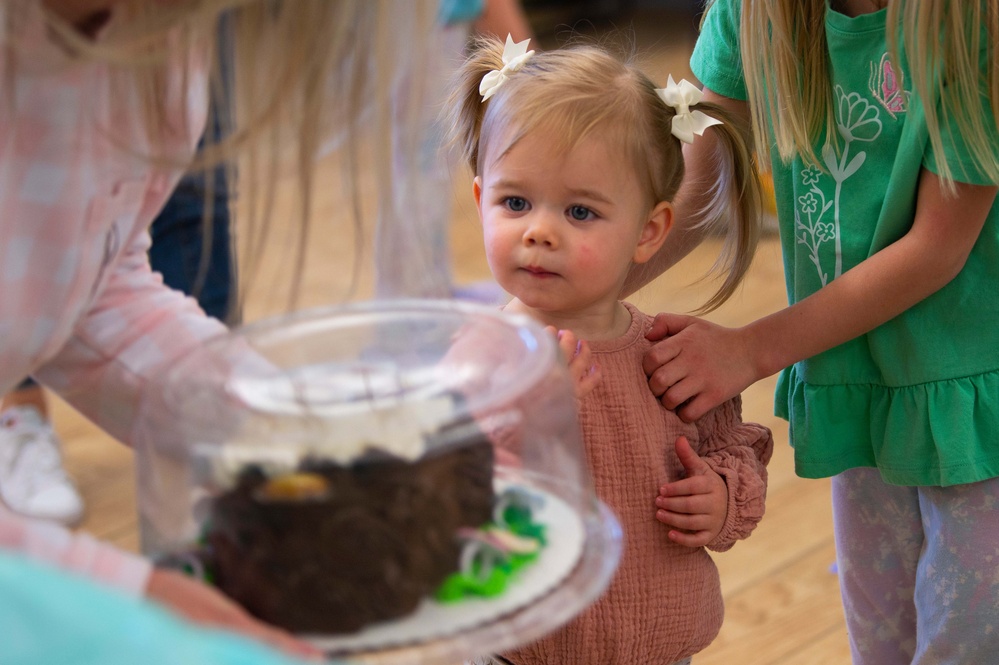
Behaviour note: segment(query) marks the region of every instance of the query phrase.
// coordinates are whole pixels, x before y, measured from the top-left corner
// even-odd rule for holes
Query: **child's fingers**
[[[689,547],[703,547],[708,544],[718,531],[709,515],[686,515],[679,513],[674,513],[664,510],[658,510],[655,518],[670,528],[668,535],[669,539],[676,543]]]
[[[706,474],[693,476],[662,485],[659,489],[659,496],[668,498],[671,497],[681,497],[708,494],[712,492],[712,478]]]
[[[691,515],[676,513],[665,510],[657,510],[655,516],[656,520],[670,528],[669,535],[670,539],[681,544],[693,547],[699,547],[709,542],[714,532],[710,518],[706,515]]]
[[[684,546],[695,548],[703,547],[709,543],[712,537],[709,532],[703,531],[692,533],[687,533],[675,530],[669,530],[668,535],[670,540]]]
[[[577,380],[580,381],[588,380],[592,381],[599,376],[599,368],[596,363],[589,345],[584,339],[577,343],[577,351],[576,355],[571,362],[571,366],[578,375]]]
[[[657,519],[674,527],[687,531],[696,531],[710,529],[714,526],[712,516],[707,513],[700,512],[686,513],[664,509],[658,509],[656,513]]]
[[[572,361],[581,365],[587,368],[593,364],[593,356],[588,343],[584,340],[578,340],[576,343],[574,355],[572,357]]]
[[[669,388],[686,376],[688,370],[685,366],[677,357],[679,350],[675,345],[671,345],[666,341],[648,351],[643,361],[643,370],[647,376],[650,389],[656,397],[661,397]]]
[[[599,384],[602,376],[599,365],[593,363],[577,383],[577,397],[581,398],[587,394]]]
[[[659,394],[660,400],[664,407],[677,413],[686,422],[693,422],[683,416],[685,410],[689,410],[690,402],[697,398],[699,394],[698,380],[685,373],[680,377],[673,379],[673,383],[666,387],[663,392]]]
[[[711,472],[711,468],[697,453],[692,447],[686,437],[680,435],[675,442],[675,450],[679,460],[683,466],[687,476],[690,477],[707,474]]]
[[[677,415],[685,422],[693,422],[700,418],[722,401],[724,401],[716,397],[700,392],[695,396],[686,398],[683,403],[680,404],[676,410]]]
[[[646,334],[646,338],[652,341],[656,341],[661,340],[671,335],[676,334],[688,326],[699,321],[693,316],[667,313],[660,313],[654,317],[653,323],[648,333]]]
[[[585,340],[581,340],[569,330],[559,330],[555,333],[561,353],[566,359],[576,398],[581,400],[585,397],[598,385],[601,375],[599,369],[593,359],[593,354]],[[554,331],[553,327],[548,328]]]
[[[691,516],[696,515],[707,515],[711,513],[710,507],[711,505],[709,495],[703,494],[698,495],[689,495],[681,497],[656,497],[655,504],[658,509],[663,510],[673,514],[679,514]]]
[[[558,344],[566,360],[571,363],[576,357],[580,350],[579,345],[579,341],[575,334],[570,330],[558,330],[556,333]]]

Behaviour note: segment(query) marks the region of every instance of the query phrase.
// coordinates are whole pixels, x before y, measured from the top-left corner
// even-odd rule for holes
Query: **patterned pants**
[[[832,497],[840,584],[854,665],[979,665],[999,662],[999,479],[949,487],[902,487],[885,484],[876,469],[860,468],[844,472],[832,479]]]

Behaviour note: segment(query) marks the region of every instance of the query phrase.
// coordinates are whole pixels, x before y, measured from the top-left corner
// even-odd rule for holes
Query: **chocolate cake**
[[[208,568],[215,584],[257,617],[297,633],[333,634],[354,632],[371,623],[400,617],[413,612],[423,597],[433,594],[442,581],[459,567],[460,544],[455,534],[462,527],[475,527],[490,521],[493,505],[493,445],[485,438],[436,450],[412,462],[385,455],[345,464],[313,457],[302,460],[295,472],[268,476],[260,466],[248,465],[239,473],[235,486],[213,499],[203,538],[208,550]]]

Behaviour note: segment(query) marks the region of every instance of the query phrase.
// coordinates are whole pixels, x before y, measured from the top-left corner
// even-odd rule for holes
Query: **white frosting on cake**
[[[286,373],[264,376],[234,377],[227,386],[229,393],[246,407],[247,418],[241,432],[225,445],[203,447],[198,456],[209,463],[216,481],[224,483],[248,464],[254,464],[271,473],[295,470],[303,458],[311,456],[347,466],[367,453],[378,451],[413,462],[427,453],[427,439],[455,421],[457,408],[449,386],[456,377],[443,375],[433,368],[421,368],[417,372],[401,373],[397,366],[366,365],[349,369],[312,366],[293,375]]]

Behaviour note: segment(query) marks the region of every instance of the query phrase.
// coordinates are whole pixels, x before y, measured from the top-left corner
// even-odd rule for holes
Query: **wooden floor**
[[[694,660],[699,665],[827,665],[850,663],[835,573],[828,482],[795,478],[785,423],[772,416],[773,377],[750,387],[744,394],[744,418],[772,427],[777,444],[770,470],[767,516],[752,537],[729,552],[716,556],[727,606],[725,623],[717,640]],[[111,440],[61,402],[53,402],[55,426],[64,440],[67,466],[83,492],[88,512],[81,528],[130,550],[138,550],[131,451]],[[344,267],[356,259],[339,231],[318,235],[309,250],[302,306],[311,306],[367,296],[371,291],[370,252],[360,258],[362,269],[359,289],[349,296]],[[728,325],[739,325],[785,305],[778,241],[772,235],[764,241],[744,287],[731,301],[707,318]],[[656,80],[690,75],[686,63],[694,36],[690,17],[664,12],[638,22],[634,32],[649,72]],[[697,282],[715,258],[717,243],[710,241],[631,300],[644,311],[687,311],[702,302],[712,285]],[[459,174],[456,178],[452,248],[455,278],[459,284],[488,279],[468,178]],[[278,311],[286,305],[282,289],[259,287],[248,295],[247,318],[251,319]],[[317,213],[336,220],[344,207],[331,196],[320,196]],[[288,249],[278,247],[267,264],[277,275],[290,261]]]

